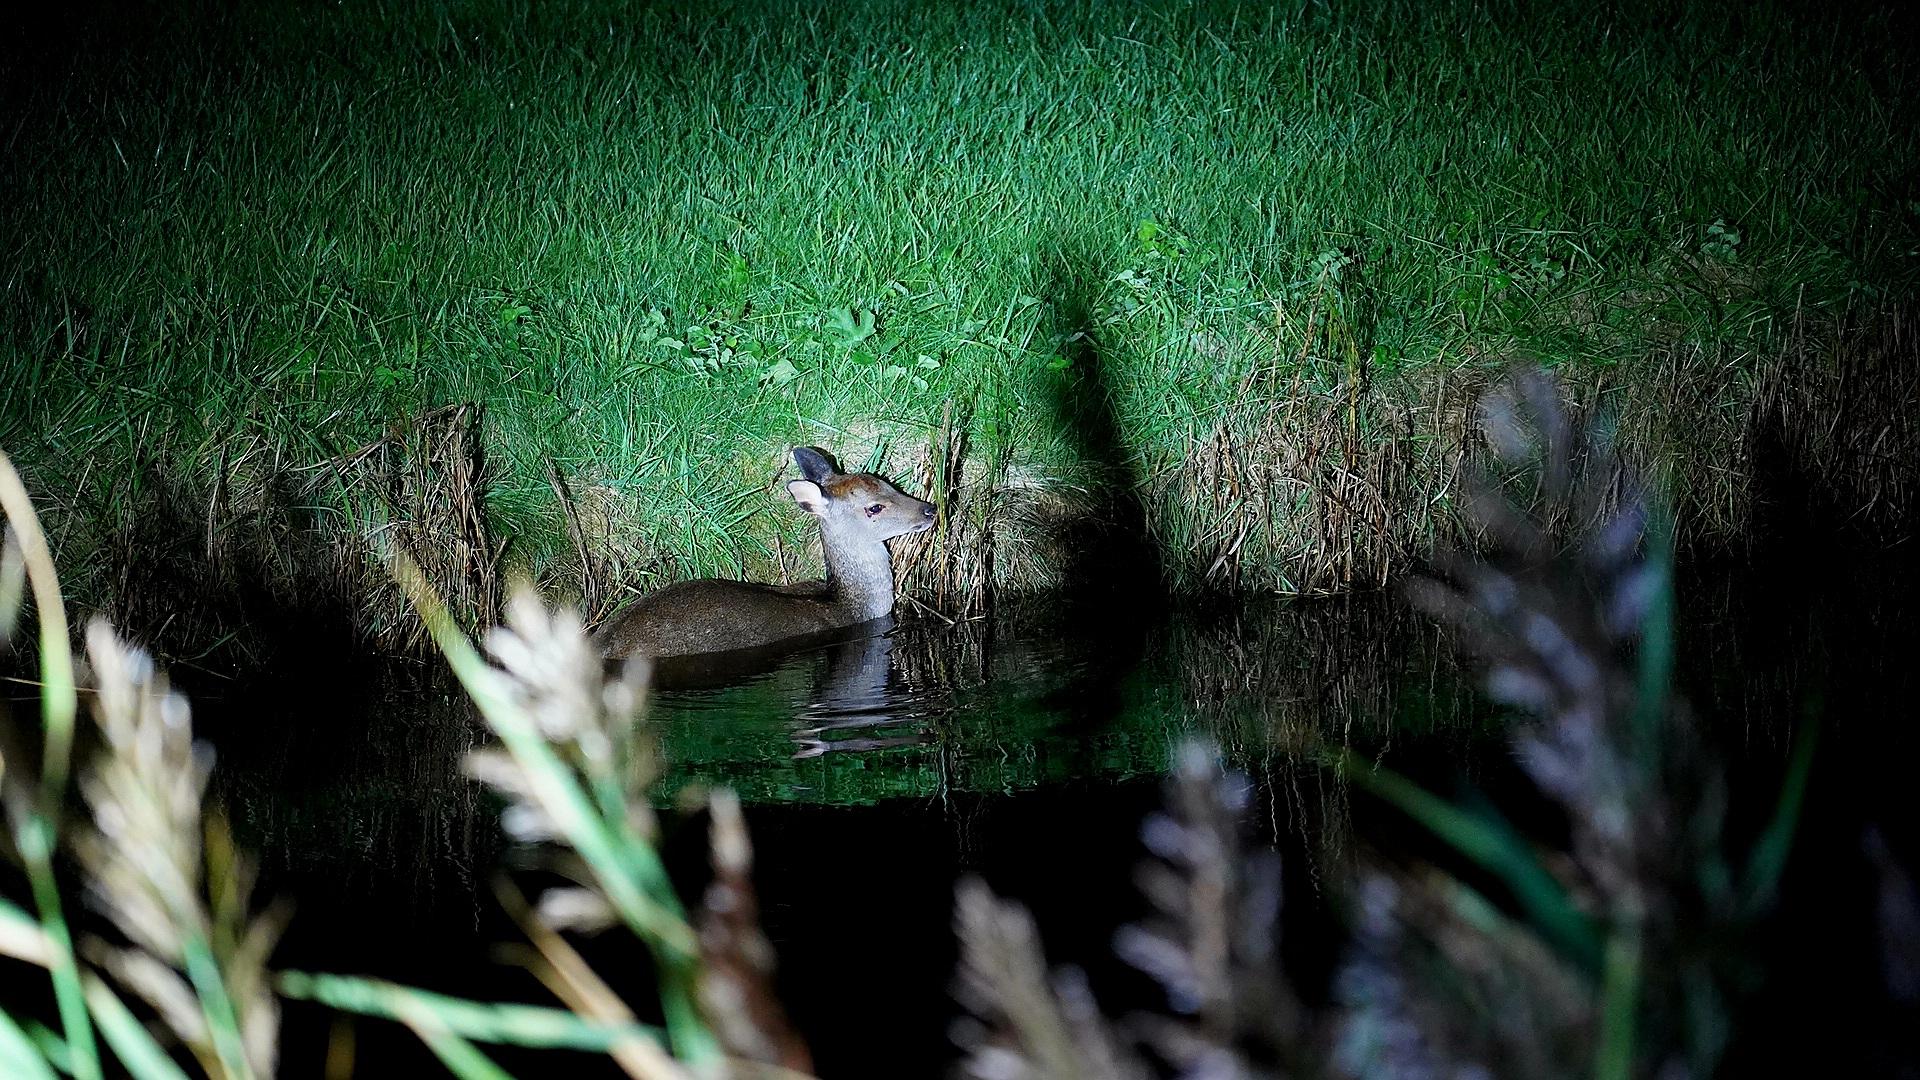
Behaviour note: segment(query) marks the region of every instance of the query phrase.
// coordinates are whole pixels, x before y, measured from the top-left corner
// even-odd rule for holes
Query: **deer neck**
[[[855,622],[863,622],[890,614],[894,605],[894,582],[889,553],[884,542],[836,537],[823,528],[822,539],[829,591],[834,604],[849,613]]]

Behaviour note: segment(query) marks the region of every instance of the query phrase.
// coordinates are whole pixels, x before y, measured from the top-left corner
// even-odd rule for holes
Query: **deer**
[[[844,474],[832,456],[818,447],[794,447],[790,454],[802,477],[787,482],[789,496],[818,524],[827,572],[823,580],[783,585],[725,579],[698,579],[673,584],[645,595],[596,630],[592,642],[603,659],[618,660],[641,656],[657,660],[779,649],[825,639],[840,631],[889,618],[896,602],[889,539],[932,529],[937,515],[935,505],[905,494],[883,477],[869,473]]]

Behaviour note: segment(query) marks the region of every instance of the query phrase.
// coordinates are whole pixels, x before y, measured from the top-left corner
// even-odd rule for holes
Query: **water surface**
[[[1109,957],[1113,929],[1141,912],[1132,883],[1139,819],[1156,805],[1171,748],[1192,735],[1209,738],[1255,783],[1255,829],[1282,852],[1287,872],[1284,947],[1290,973],[1310,996],[1323,995],[1341,934],[1337,887],[1359,851],[1421,842],[1402,819],[1354,794],[1322,761],[1326,747],[1348,748],[1420,777],[1444,793],[1488,792],[1523,823],[1550,810],[1516,783],[1499,715],[1478,698],[1446,639],[1386,595],[1333,601],[1242,605],[1230,613],[1127,619],[1031,610],[959,627],[920,624],[807,651],[723,685],[655,692],[648,712],[671,766],[659,792],[664,805],[686,786],[728,784],[747,800],[766,926],[780,953],[782,989],[826,1076],[935,1076],[950,1057],[951,895],[956,878],[974,873],[1035,909],[1053,960],[1087,966],[1110,1011],[1156,1004],[1153,988]],[[546,1000],[530,976],[488,958],[488,946],[517,939],[491,892],[497,868],[516,859],[497,831],[497,804],[458,773],[459,757],[485,737],[460,700],[421,669],[334,680],[290,696],[277,686],[235,694],[203,712],[220,752],[219,786],[247,843],[262,853],[264,888],[297,904],[281,966],[375,974],[468,995]],[[1833,620],[1745,617],[1731,598],[1754,595],[1753,578],[1717,576],[1691,586],[1682,649],[1689,691],[1737,763],[1731,830],[1765,818],[1795,715],[1838,653],[1861,674],[1842,694],[1852,712],[1904,669],[1873,649],[1833,648]],[[393,1024],[357,1023],[362,1075],[406,1073],[422,1054]],[[1860,823],[1879,814],[1869,801],[1837,796],[1809,819],[1830,849],[1857,852]],[[328,1018],[297,1004],[290,1009],[286,1060],[292,1075],[320,1067]],[[611,938],[588,946],[593,958],[636,1003],[651,999],[639,948]],[[689,897],[704,877],[704,823],[690,818],[668,828],[668,857]],[[1825,919],[1811,885],[1790,876],[1786,912]],[[1842,969],[1869,995],[1870,941]],[[1781,934],[1783,963],[1820,966]]]

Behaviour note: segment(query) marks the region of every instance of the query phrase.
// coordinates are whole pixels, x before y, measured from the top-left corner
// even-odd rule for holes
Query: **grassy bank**
[[[1787,8],[1386,3],[1348,8],[1138,4],[713,4],[710,8],[502,3],[202,5],[180,13],[115,9],[22,33],[8,56],[6,154],[0,160],[0,440],[54,503],[46,514],[82,604],[101,604],[163,560],[255,578],[351,573],[374,535],[408,535],[484,596],[500,561],[611,606],[628,590],[689,573],[801,573],[806,529],[773,495],[784,448],[809,442],[939,489],[952,514],[944,548],[915,560],[920,587],[962,600],[985,585],[1041,585],[1065,564],[1089,514],[1149,532],[1174,583],[1313,590],[1372,580],[1428,543],[1473,393],[1508,356],[1535,353],[1644,421],[1629,432],[1704,532],[1740,529],[1743,438],[1768,365],[1800,327],[1904,298],[1915,277],[1917,120],[1902,15]],[[478,403],[451,432],[442,408]]]

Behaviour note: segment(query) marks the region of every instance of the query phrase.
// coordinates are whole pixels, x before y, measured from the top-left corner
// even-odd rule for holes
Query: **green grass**
[[[1730,391],[1716,407],[1736,424],[1747,377],[1793,313],[1903,296],[1914,281],[1916,117],[1898,17],[1636,4],[1607,15],[1578,4],[1379,3],[1374,5],[737,3],[690,11],[589,2],[348,3],[130,12],[68,35],[21,36],[0,160],[0,439],[51,503],[48,516],[82,604],[102,603],[116,535],[160,478],[186,504],[242,516],[284,475],[320,523],[345,523],[326,469],[292,472],[363,446],[406,417],[455,400],[484,402],[489,519],[513,563],[564,579],[569,541],[543,462],[566,474],[615,575],[767,572],[804,531],[768,483],[786,446],[806,441],[908,474],[950,399],[965,405],[984,480],[1067,486],[1095,474],[1053,402],[1077,376],[1071,330],[1091,334],[1127,466],[1144,481],[1178,474],[1210,432],[1265,410],[1245,382],[1335,400],[1360,378],[1402,405],[1523,350],[1633,391],[1656,348],[1708,342],[1697,376]],[[1360,440],[1447,444],[1446,410],[1391,412],[1370,402],[1346,416]],[[1150,520],[1171,544],[1203,549],[1207,512],[1176,484],[1149,499]],[[1252,561],[1252,584],[1286,586],[1302,553],[1277,536]]]

